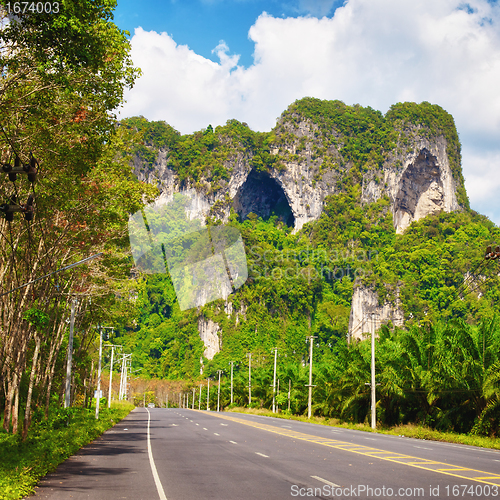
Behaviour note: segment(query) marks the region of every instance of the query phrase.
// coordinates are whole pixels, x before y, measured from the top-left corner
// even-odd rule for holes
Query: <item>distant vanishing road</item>
[[[500,451],[377,434],[259,416],[180,409],[150,409],[136,408],[130,415],[67,461],[41,482],[34,498],[57,500],[80,499],[105,500],[131,499],[140,500],[246,500],[250,499],[277,500],[296,498],[350,499],[405,498],[496,498],[500,499]]]

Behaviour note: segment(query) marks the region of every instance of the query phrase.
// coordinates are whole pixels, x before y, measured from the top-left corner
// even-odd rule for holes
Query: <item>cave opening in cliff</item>
[[[251,212],[266,220],[275,215],[281,221],[290,227],[294,227],[295,219],[283,189],[277,181],[264,172],[257,172],[253,169],[248,175],[246,180],[239,189],[234,199],[233,205],[235,210],[243,221],[246,219]]]

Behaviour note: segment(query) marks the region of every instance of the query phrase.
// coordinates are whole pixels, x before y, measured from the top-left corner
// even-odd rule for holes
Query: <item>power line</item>
[[[52,275],[66,270],[72,268],[101,255],[103,255],[103,251],[98,253],[77,262],[69,265],[47,274],[43,276],[37,278],[18,287],[12,289],[4,293],[0,294],[0,297],[8,294],[30,285],[41,280],[51,276]]]

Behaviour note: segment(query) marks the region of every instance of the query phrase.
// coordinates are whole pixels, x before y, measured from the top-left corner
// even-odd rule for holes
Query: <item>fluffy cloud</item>
[[[294,100],[306,96],[342,100],[348,104],[358,103],[385,111],[395,102],[409,100],[419,102],[425,100],[439,104],[454,116],[465,151],[463,167],[473,207],[487,196],[496,197],[499,189],[494,189],[489,177],[482,174],[486,166],[500,168],[500,91],[500,5],[483,0],[473,0],[466,5],[459,0],[422,0],[418,2],[395,0],[349,0],[330,17],[275,18],[263,13],[250,29],[249,36],[255,47],[253,65],[247,68],[238,66],[238,57],[232,55],[223,41],[214,50],[219,59],[218,63],[203,58],[185,46],[177,45],[169,35],[137,29],[132,41],[134,63],[143,69],[143,75],[127,97],[128,101],[121,116],[141,114],[150,119],[163,119],[184,133],[212,125],[223,124],[228,118],[243,120],[256,130],[270,130],[281,112]],[[327,11],[334,2],[327,0],[302,0],[301,4]],[[500,210],[493,210],[492,217],[500,223]]]

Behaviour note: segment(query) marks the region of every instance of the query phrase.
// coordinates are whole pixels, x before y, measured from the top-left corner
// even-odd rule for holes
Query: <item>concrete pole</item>
[[[276,411],[275,403],[276,391],[276,375],[277,355],[277,348],[274,348],[274,367],[273,386],[273,393],[272,412],[275,413]]]
[[[221,411],[220,410],[220,390],[221,376],[222,370],[218,370],[219,376],[218,385],[218,389],[217,406],[217,412]]]
[[[113,371],[114,351],[114,346],[112,346],[111,360],[110,365],[111,363],[110,369],[109,382],[108,401],[108,408],[109,410],[110,406],[112,395],[112,377]]]
[[[375,370],[375,315],[376,314],[372,313],[371,318],[372,318],[371,347],[371,428],[374,429],[376,428],[376,393]]]
[[[233,402],[233,369],[234,361],[232,361],[230,362],[231,368],[231,394],[230,403],[232,406]]]
[[[67,365],[65,387],[65,396],[64,407],[66,408],[70,407],[71,389],[72,365],[73,343],[74,332],[75,310],[75,306],[78,299],[73,299],[71,303],[70,331],[69,336],[67,358]]]
[[[312,388],[314,387],[312,384],[312,379],[313,357],[313,343],[315,336],[310,336],[309,338],[310,342],[309,355],[309,382],[308,386],[309,390],[308,395],[308,418],[311,418],[312,410]]]
[[[124,389],[123,398],[124,400],[128,400],[128,369],[130,364],[130,370],[131,368],[131,354],[125,359],[124,378]]]
[[[193,391],[192,406],[192,410],[194,410],[195,398],[195,389],[193,386]]]
[[[247,354],[249,358],[249,382],[248,386],[249,392],[249,407],[251,404],[251,359],[252,353],[247,353]]]
[[[201,396],[202,390],[202,386],[200,383],[199,390],[200,388],[199,395],[199,409],[201,412]]]
[[[209,392],[210,382],[210,378],[208,378],[207,393],[207,411],[209,411],[210,410],[209,405]]]
[[[99,417],[100,392],[101,371],[102,367],[102,329],[99,325],[99,336],[100,340],[99,345],[99,351],[98,374],[97,384],[96,405],[96,409],[95,418],[98,419]]]
[[[168,392],[166,395],[166,407],[168,410],[169,406],[168,394]]]
[[[288,400],[288,411],[290,411],[290,403],[291,387],[291,379],[289,379],[289,383]]]
[[[122,400],[123,398],[124,392],[123,387],[124,389],[123,381],[124,377],[125,361],[125,354],[123,354],[121,370],[120,384],[119,395],[119,400]]]

